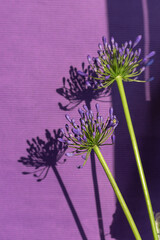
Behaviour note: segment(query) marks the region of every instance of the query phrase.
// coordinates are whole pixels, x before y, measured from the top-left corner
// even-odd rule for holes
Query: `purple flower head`
[[[143,37],[139,34],[133,44],[131,40],[128,43],[127,41],[120,47],[118,47],[118,42],[117,44],[112,36],[111,40],[111,44],[107,44],[106,42],[106,38],[104,36],[102,39],[103,45],[99,44],[99,48],[100,50],[98,51],[99,57],[94,57],[92,62],[90,55],[89,57],[90,61],[89,62],[92,69],[95,73],[95,78],[93,75],[90,81],[95,82],[95,81],[99,83],[98,87],[99,89],[103,88],[107,88],[111,86],[118,78],[119,77],[121,77],[123,81],[129,82],[146,82],[143,80],[139,80],[139,76],[145,69],[145,67],[150,66],[150,63],[147,64],[148,59],[153,57],[155,55],[155,51],[150,52],[144,59],[140,58],[141,53],[141,49],[135,49],[138,44],[142,38]]]
[[[114,141],[111,137],[113,134],[115,129],[118,124],[118,121],[115,115],[113,115],[113,108],[110,108],[109,112],[109,116],[105,122],[102,117],[99,114],[99,106],[100,105],[96,104],[96,118],[94,118],[94,114],[90,109],[89,111],[86,105],[83,106],[84,110],[79,109],[80,116],[81,116],[79,125],[77,123],[75,128],[74,125],[73,120],[69,121],[71,125],[71,130],[72,134],[67,131],[64,136],[65,136],[65,139],[60,139],[58,140],[66,144],[73,149],[76,149],[70,153],[65,154],[68,156],[74,156],[86,153],[85,159],[85,163],[88,158],[91,152],[91,151],[95,145],[99,147],[100,146],[107,145],[106,141],[108,141],[110,137],[111,145]],[[69,127],[67,127],[68,131]],[[68,116],[67,119],[68,121]]]

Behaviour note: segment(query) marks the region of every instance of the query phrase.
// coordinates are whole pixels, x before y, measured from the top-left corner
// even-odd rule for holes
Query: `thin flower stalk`
[[[145,176],[142,164],[140,155],[136,138],[129,110],[125,93],[121,76],[118,76],[116,79],[123,107],[126,120],[130,136],[134,153],[138,169],[141,182],[143,190],[146,203],[150,221],[151,226],[153,235],[155,240],[158,240],[158,236],[157,234],[155,220],[149,193]]]

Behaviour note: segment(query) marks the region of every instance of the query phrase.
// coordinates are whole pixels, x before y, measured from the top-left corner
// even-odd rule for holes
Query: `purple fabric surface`
[[[45,128],[51,132],[64,126],[66,121],[64,116],[65,112],[59,108],[58,103],[67,104],[66,100],[55,91],[62,86],[62,77],[69,78],[69,70],[71,65],[81,70],[81,64],[86,58],[87,53],[96,55],[97,44],[100,40],[102,35],[108,35],[105,1],[75,1],[27,0],[17,1],[8,0],[0,2],[0,72],[1,76],[0,107],[0,130],[1,154],[0,159],[1,187],[0,210],[0,240],[7,240],[45,240],[90,239],[95,240],[100,239],[94,192],[90,159],[83,170],[79,170],[75,167],[82,161],[74,158],[68,158],[65,164],[59,164],[56,168],[61,179],[61,185],[51,168],[44,181],[38,183],[32,175],[22,175],[21,171],[28,171],[25,166],[16,161],[22,156],[27,157],[26,149],[28,146],[26,141],[38,136],[45,141]],[[96,161],[104,230],[104,234],[109,238],[109,227],[112,221],[112,215],[115,210],[115,197],[101,166]],[[103,153],[112,171],[114,166],[113,157],[113,147],[103,148]],[[108,97],[109,102],[99,104],[105,118],[111,103]],[[71,117],[77,115],[77,107],[70,112]],[[94,108],[95,101],[91,104]],[[85,103],[81,101],[80,106]]]
[[[107,117],[109,107],[113,104],[115,113],[120,122],[116,132],[116,146],[103,147],[102,152],[116,180],[142,235],[142,239],[150,240],[152,236],[145,204],[128,132],[118,91],[114,84],[111,96],[105,98],[106,103],[94,98],[90,103],[88,94],[80,100],[74,100],[71,104],[61,95],[64,81],[71,81],[76,68],[82,71],[84,61],[86,69],[88,64],[86,59],[86,55],[96,56],[97,46],[104,34],[108,41],[112,34],[119,43],[134,39],[139,34],[144,35],[140,45],[145,54],[152,50],[156,50],[155,63],[144,75],[145,79],[151,76],[155,76],[155,81],[146,87],[142,84],[125,84],[125,88],[145,171],[153,205],[153,210],[158,213],[160,196],[159,189],[160,176],[159,174],[160,164],[159,160],[160,130],[159,124],[160,118],[159,104],[160,100],[159,95],[160,86],[159,81],[159,60],[160,56],[159,49],[160,34],[159,27],[159,0],[124,1],[112,0],[87,1],[41,0],[0,0],[0,77],[1,81],[0,102],[0,185],[1,192],[0,203],[0,240],[49,240],[53,239],[60,240],[104,240],[108,239],[125,240],[130,240],[134,238],[123,213],[115,197],[112,189],[98,161],[92,156],[87,162],[83,169],[77,169],[77,166],[83,163],[81,157],[67,158],[66,162],[61,164],[65,158],[64,154],[57,163],[56,152],[53,158],[56,164],[51,167],[45,179],[38,183],[33,174],[23,175],[23,171],[35,171],[32,167],[28,168],[18,161],[22,157],[29,158],[29,154],[26,150],[29,146],[26,141],[38,137],[48,143],[45,135],[46,129],[54,136],[53,129],[57,133],[59,128],[63,128],[66,122],[65,116],[66,112],[77,121],[79,117],[77,113],[78,106],[82,107],[85,102],[85,97],[95,113],[95,104],[98,100],[103,117]]]

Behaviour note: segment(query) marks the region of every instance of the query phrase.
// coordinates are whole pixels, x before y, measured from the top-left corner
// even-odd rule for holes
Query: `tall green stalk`
[[[134,235],[136,240],[142,240],[141,236],[140,235],[132,217],[127,206],[119,189],[109,169],[107,164],[104,159],[98,147],[96,146],[94,146],[93,149],[99,160],[109,180],[116,195],[122,208],[130,226]]]
[[[143,190],[146,203],[150,221],[151,226],[154,239],[154,240],[158,240],[158,236],[157,234],[154,216],[150,198],[148,189],[147,185],[143,168],[140,156],[136,139],[132,123],[130,115],[126,97],[121,76],[117,76],[116,79],[120,95],[126,119],[131,140],[134,153],[138,169],[141,182]]]

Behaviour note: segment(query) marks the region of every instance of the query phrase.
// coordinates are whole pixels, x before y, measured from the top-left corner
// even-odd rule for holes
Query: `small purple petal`
[[[81,121],[82,125],[85,125],[85,122],[82,118]]]
[[[117,51],[118,51],[118,44],[119,43],[115,42],[115,46]]]
[[[139,43],[142,38],[142,35],[138,35],[133,45],[133,48]]]
[[[65,142],[67,141],[61,138],[58,138],[58,142],[59,141],[63,143],[67,143]]]
[[[112,121],[113,119],[113,108],[111,106],[109,110],[110,118]]]
[[[125,42],[124,47],[125,48],[127,48],[128,44],[128,42]]]
[[[93,117],[93,113],[92,110],[89,110],[89,117],[92,118]]]
[[[101,135],[102,131],[102,130],[100,126],[98,126],[98,130]]]
[[[101,51],[102,49],[103,51],[102,46],[99,42],[98,46]]]
[[[102,57],[103,53],[101,50],[98,50],[97,53],[100,54],[98,55]]]
[[[77,128],[73,128],[72,131],[74,134],[79,135],[81,134],[81,132],[79,128],[75,129]]]
[[[89,118],[89,111],[85,111],[87,112],[85,113],[88,120]]]
[[[61,128],[60,131],[61,131],[64,136],[65,134],[65,132],[63,128]]]
[[[103,122],[103,118],[104,117],[100,116],[100,121]]]
[[[81,117],[83,118],[84,117],[84,113],[82,109],[80,108],[79,107],[78,111]]]
[[[112,45],[108,44],[108,48],[111,52],[111,46]]]
[[[119,53],[122,57],[123,53],[123,51],[120,47],[119,49]]]
[[[106,39],[107,38],[103,36],[102,39],[104,45],[105,47],[107,43]]]
[[[114,145],[115,141],[115,137],[114,133],[111,137],[112,142]]]
[[[90,87],[91,85],[89,81],[86,81],[86,86]]]
[[[126,50],[127,56],[129,54],[130,50],[128,47]]]
[[[87,141],[87,139],[85,135],[84,134],[83,139],[86,143]]]
[[[99,58],[97,56],[96,61],[98,65],[98,63],[101,64],[101,62]]]
[[[138,51],[138,56],[140,56],[141,52],[141,48],[139,48]]]
[[[153,64],[154,60],[155,59],[151,59],[146,65],[147,66],[149,66]]]
[[[105,48],[107,48],[107,42],[106,37],[103,36],[102,39],[104,47]]]
[[[91,56],[89,55],[88,54],[87,59],[89,63],[90,65],[92,61],[91,59]]]
[[[80,76],[87,77],[89,75],[81,71],[77,71],[77,72]]]
[[[68,121],[71,122],[71,120],[68,114],[65,115],[65,116]]]
[[[131,59],[134,53],[133,52],[133,51],[131,51],[130,56]]]
[[[89,111],[87,106],[85,105],[83,105],[83,108],[87,111]]]
[[[67,124],[66,123],[65,127],[68,133],[69,129],[69,125]]]
[[[99,115],[97,118],[98,123],[99,122],[101,121],[101,117]]]
[[[96,132],[93,132],[93,137],[97,136],[96,135]]]
[[[110,75],[106,76],[105,75],[105,80],[108,80],[110,77]]]
[[[97,112],[98,114],[99,112],[99,104],[97,102],[95,105]]]
[[[75,138],[81,143],[82,141],[81,137],[80,138],[79,136]]]
[[[131,47],[132,43],[131,39],[129,42],[129,46]]]
[[[149,58],[153,57],[154,56],[156,52],[154,51],[150,52],[146,57],[145,55],[144,61],[145,61]]]
[[[145,67],[142,67],[140,70],[141,74],[145,69]]]
[[[148,79],[147,82],[153,81],[154,79],[154,77],[152,77]]]
[[[75,124],[75,120],[73,118],[71,121],[72,124]]]
[[[86,130],[85,126],[82,126],[82,128],[85,132]]]
[[[114,37],[111,37],[111,42],[114,43]]]

